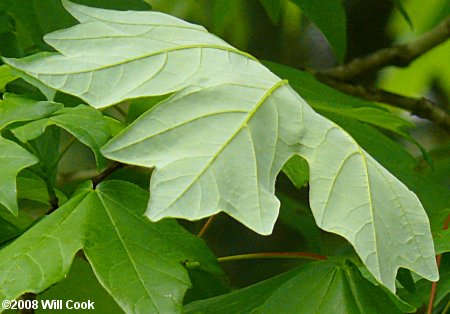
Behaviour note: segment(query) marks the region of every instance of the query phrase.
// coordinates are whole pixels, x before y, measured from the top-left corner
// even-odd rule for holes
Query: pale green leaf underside
[[[314,112],[289,86],[256,61],[199,27],[156,12],[119,12],[89,8],[64,1],[67,9],[83,23],[68,29],[47,35],[45,40],[61,53],[30,60],[4,60],[10,65],[48,86],[81,97],[94,107],[108,106],[129,98],[174,93],[170,98],[143,115],[106,145],[102,151],[106,157],[127,163],[155,168],[150,185],[151,195],[147,213],[154,221],[168,216],[198,219],[223,210],[260,234],[270,234],[278,214],[279,202],[274,195],[275,177],[291,155],[298,154],[307,160],[310,167],[311,207],[318,225],[325,230],[339,234],[350,241],[363,261],[378,281],[394,291],[397,268],[403,267],[411,269],[428,279],[435,281],[438,277],[428,219],[417,197],[359,147],[349,135],[338,126]]]

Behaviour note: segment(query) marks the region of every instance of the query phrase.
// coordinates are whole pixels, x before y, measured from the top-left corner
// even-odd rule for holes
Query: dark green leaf
[[[192,284],[192,288],[188,290],[183,301],[185,305],[196,300],[209,298],[224,294],[230,292],[229,285],[224,274],[220,273],[212,273],[211,271],[205,270],[198,266],[191,268],[187,267],[188,273]]]
[[[233,12],[238,6],[240,0],[216,0],[214,6],[214,31],[217,33],[222,33],[224,32],[228,22],[229,22],[231,17],[237,16]]]
[[[435,301],[435,305],[436,305],[444,301],[446,303],[450,301],[450,255],[448,254],[447,254],[442,255],[442,256],[440,268],[440,276],[441,276],[440,280],[438,284],[437,292]]]
[[[404,19],[408,24],[411,28],[411,29],[413,28],[413,24],[411,19],[406,10],[402,2],[402,0],[393,0],[400,13]]]
[[[19,210],[19,215],[15,216],[5,208],[0,205],[0,248],[7,244],[10,241],[19,236],[32,224],[34,219],[27,214],[26,214]]]
[[[135,120],[144,113],[151,109],[152,108],[160,102],[164,100],[169,96],[165,95],[164,95],[162,96],[151,97],[141,98],[135,99],[130,101],[130,103],[127,114],[126,120],[127,122],[131,122]]]
[[[450,230],[446,230],[448,231],[443,231],[434,236],[435,249],[437,254],[443,253],[446,252],[450,252]]]
[[[19,199],[26,199],[42,203],[43,204],[50,205],[49,202],[50,198],[48,193],[48,189],[45,181],[41,178],[31,173],[27,173],[25,177],[24,172],[17,179],[17,195]],[[56,190],[56,195],[58,199],[58,203],[61,205],[67,201],[67,198],[62,191]]]
[[[410,292],[414,293],[416,289],[415,284],[410,271],[406,269],[402,268],[398,271],[397,279],[402,286]]]
[[[278,24],[280,18],[283,1],[281,0],[260,0],[261,5],[263,6],[272,22],[276,25]]]
[[[280,214],[279,218],[284,224],[297,231],[301,234],[306,243],[306,245],[309,251],[318,253],[320,254],[322,250],[321,231],[317,226],[308,204],[303,203],[284,193],[278,191],[277,195],[281,202]]]
[[[113,137],[120,133],[126,126],[127,125],[118,120],[111,117],[105,116],[104,115],[103,119],[107,122],[111,136]]]
[[[13,242],[0,251],[0,299],[15,299],[26,292],[38,293],[64,278],[68,271],[75,253],[83,247],[85,219],[88,207],[83,207],[86,192],[75,197],[52,214],[42,220]]]
[[[212,313],[216,314],[241,313],[334,313],[404,313],[404,310],[415,310],[402,302],[400,310],[396,303],[392,302],[386,291],[377,287],[362,277],[357,268],[349,262],[334,260],[328,261],[312,263],[305,267],[300,268],[240,290],[221,296],[192,303],[185,307],[186,313]]]
[[[343,0],[292,0],[292,2],[298,5],[306,16],[320,29],[328,41],[331,47],[332,47],[339,62],[344,62],[346,51],[346,15],[342,1]]]
[[[49,188],[56,185],[57,174],[60,156],[59,150],[61,137],[61,130],[55,127],[50,127],[44,130],[43,129],[43,134],[39,134],[40,136],[26,144],[37,158],[39,159],[39,164],[29,170],[34,171],[40,175],[47,183]]]
[[[148,197],[148,193],[132,184],[118,181],[107,181],[99,185],[95,191],[85,185],[79,189],[75,196],[64,205],[35,225],[16,240],[0,251],[0,299],[13,299],[26,292],[38,293],[64,278],[77,251],[83,248],[99,280],[120,306],[129,313],[172,313],[180,310],[184,294],[191,284],[185,266],[186,262],[195,263],[200,270],[217,275],[222,275],[216,260],[200,239],[187,232],[174,221],[167,220],[159,223],[152,223],[143,215]]]
[[[96,197],[89,198],[89,206],[91,213],[89,239],[85,248],[86,255],[100,281],[124,310],[130,313],[171,313],[180,311],[184,294],[190,286],[190,281],[186,270],[183,266],[183,261],[196,261],[201,269],[213,272],[220,273],[214,257],[199,239],[185,231],[173,221],[168,220],[157,223],[151,223],[144,215],[148,198],[148,193],[132,184],[118,181],[108,181],[101,184],[96,190]],[[131,201],[134,206],[129,206]]]
[[[308,163],[304,159],[297,155],[293,155],[287,162],[283,167],[282,170],[288,177],[295,186],[295,187],[299,189],[303,187],[308,183],[309,179],[309,170]]]
[[[399,289],[398,294],[400,298],[413,305],[418,308],[421,307],[425,308],[429,303],[431,287],[431,282],[424,280],[418,280],[415,284],[416,288],[414,292],[411,292],[406,289]],[[436,310],[438,305],[443,303],[444,305],[448,302],[450,295],[450,255],[444,254],[441,259],[440,274],[440,279],[437,285],[437,289],[436,296],[434,304],[434,307]]]
[[[64,304],[68,300],[72,300],[78,302],[84,302],[88,300],[94,302],[95,310],[96,313],[115,313],[113,314],[124,313],[121,309],[108,293],[102,287],[97,280],[88,262],[79,258],[75,258],[74,261],[66,278],[42,293],[38,295],[37,299],[41,302],[41,300],[63,300]],[[40,314],[49,313],[49,310],[44,310],[41,306],[34,312]],[[72,313],[75,311],[64,308],[58,311],[60,313]]]

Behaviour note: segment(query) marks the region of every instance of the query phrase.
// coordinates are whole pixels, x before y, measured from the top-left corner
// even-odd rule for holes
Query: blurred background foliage
[[[320,83],[307,73],[294,70],[308,68],[320,70],[330,68],[396,43],[406,43],[431,29],[450,14],[450,0],[291,0],[74,0],[78,3],[104,8],[161,11],[201,25],[239,49],[247,52],[264,61],[275,73],[290,80],[292,86],[318,111],[342,126],[371,154],[418,195],[430,215],[434,234],[443,239],[450,239],[449,234],[441,231],[443,218],[448,214],[450,182],[450,141],[447,133],[429,121],[410,116],[407,112],[389,105],[367,102],[338,92]],[[325,255],[343,255],[351,253],[352,249],[345,240],[317,229],[308,204],[308,169],[303,159],[290,160],[277,182],[277,194],[282,204],[280,218],[271,237],[259,236],[226,216],[218,215],[205,235],[205,240],[217,256],[221,256],[266,251],[308,251]],[[39,51],[52,49],[42,39],[44,34],[76,24],[75,20],[65,11],[59,0],[23,0],[27,5],[15,6],[16,0],[0,0],[0,41],[9,44],[0,46],[0,55],[11,57],[22,57]],[[450,40],[418,59],[405,69],[388,67],[379,73],[366,73],[355,82],[370,86],[377,86],[396,93],[416,97],[426,96],[440,104],[449,114],[450,82]],[[232,261],[224,265],[231,288],[243,287],[271,276],[304,262],[297,260]],[[62,190],[67,193],[79,182],[95,173],[95,161],[90,151],[80,143],[71,146],[60,163],[58,180]],[[22,94],[38,93],[35,89],[20,80],[13,80],[8,68],[0,67],[0,90]],[[127,124],[158,102],[159,98],[130,101],[122,107],[129,113],[123,120]],[[148,188],[150,173],[137,168],[116,171],[111,178],[122,178]],[[19,184],[19,193],[26,195],[21,202],[40,202],[26,193],[32,179],[23,174]],[[50,127],[43,138],[49,141],[60,141],[60,147],[65,147],[70,138],[64,131],[56,136]],[[426,162],[410,134],[428,151],[434,167]],[[205,222],[182,222],[184,226],[193,232],[198,232]],[[65,95],[58,95],[67,104],[76,105],[80,101]],[[203,287],[217,294],[224,292],[226,287]],[[74,272],[86,273],[91,277],[90,271],[75,267]],[[189,294],[186,301],[206,296]],[[429,289],[421,289],[421,298],[425,300]],[[50,289],[46,295],[56,296],[58,289]],[[108,109],[107,114],[121,116],[113,109]],[[443,244],[443,251],[449,250],[448,244]],[[440,300],[449,293],[448,288]],[[445,260],[448,269],[449,258]]]

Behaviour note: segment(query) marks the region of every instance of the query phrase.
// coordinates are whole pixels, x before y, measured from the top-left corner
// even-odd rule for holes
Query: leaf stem
[[[216,215],[212,215],[214,216],[210,216],[202,227],[200,231],[198,232],[197,237],[202,237],[210,226],[215,218],[218,216]]]
[[[58,163],[67,152],[68,150],[73,144],[74,143],[76,138],[72,136],[67,142],[65,146],[61,149],[61,151],[58,157],[55,161],[55,163]]]
[[[262,252],[260,253],[252,253],[246,254],[236,255],[221,257],[217,258],[218,262],[225,262],[242,260],[265,259],[302,259],[321,260],[325,260],[329,257],[309,252]]]
[[[116,105],[116,106],[111,107],[118,112],[123,118],[126,118],[127,117],[127,113],[120,107],[118,106],[120,105]]]
[[[433,310],[433,307],[436,295],[437,287],[437,283],[439,282],[433,282],[431,288],[429,301],[428,303],[427,314],[431,314]],[[443,225],[443,230],[447,230],[449,226],[450,222],[450,214],[449,214],[446,219]],[[442,254],[440,254],[436,256],[436,262],[438,271],[441,263]]]
[[[49,203],[51,207],[47,213],[47,215],[55,211],[59,206],[59,201],[56,194],[55,188],[54,188],[50,178],[48,176],[44,178],[44,180],[46,184],[49,197]]]
[[[91,179],[93,183],[94,188],[95,187],[101,182],[104,180],[115,171],[125,166],[124,164],[118,162],[114,162],[112,163],[100,173]]]

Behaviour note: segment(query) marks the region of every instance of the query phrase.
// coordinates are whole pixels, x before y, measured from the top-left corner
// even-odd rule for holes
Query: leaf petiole
[[[325,260],[329,257],[309,252],[263,252],[261,253],[252,253],[246,254],[236,255],[221,257],[217,258],[218,262],[225,262],[241,260],[264,259],[302,259],[321,260]]]

